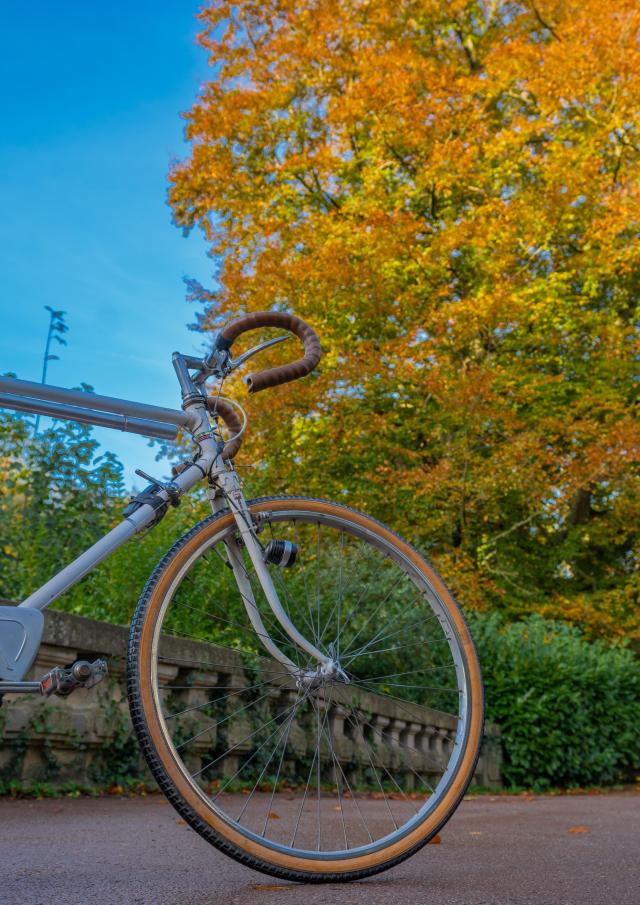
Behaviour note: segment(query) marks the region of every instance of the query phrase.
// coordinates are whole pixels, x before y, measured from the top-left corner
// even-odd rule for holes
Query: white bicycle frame
[[[156,481],[137,497],[146,497],[119,524],[15,607],[0,607],[0,694],[12,691],[37,692],[39,683],[20,681],[35,660],[43,629],[42,611],[127,541],[156,521],[159,514],[205,478],[209,484],[209,497],[214,513],[228,504],[237,525],[237,535],[224,540],[228,556],[250,621],[264,647],[300,682],[311,681],[319,674],[329,674],[335,669],[333,661],[302,635],[291,622],[282,606],[265,562],[262,548],[235,469],[221,456],[224,442],[216,422],[212,423],[204,398],[203,381],[195,383],[187,369],[202,366],[199,360],[174,353],[173,362],[182,389],[183,407],[181,411],[4,377],[0,378],[0,406],[118,429],[164,439],[175,439],[180,427],[190,433],[198,449],[197,458],[170,482]],[[246,549],[270,609],[292,642],[318,662],[317,670],[304,672],[276,645],[264,626],[243,561],[241,546]]]

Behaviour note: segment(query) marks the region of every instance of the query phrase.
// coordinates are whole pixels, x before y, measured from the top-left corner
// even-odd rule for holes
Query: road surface
[[[0,800],[0,905],[205,905],[352,905],[565,905],[640,905],[640,793],[624,792],[601,795],[480,797],[465,801],[441,834],[441,844],[429,845],[402,865],[369,880],[332,886],[299,885],[283,882],[251,871],[220,854],[189,829],[162,797],[20,801]]]

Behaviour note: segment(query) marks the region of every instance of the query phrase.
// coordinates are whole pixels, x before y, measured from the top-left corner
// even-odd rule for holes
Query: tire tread
[[[142,591],[130,628],[127,655],[127,693],[132,723],[144,758],[160,790],[179,814],[197,833],[221,852],[247,867],[278,878],[294,882],[317,883],[341,883],[364,879],[386,870],[406,860],[428,843],[446,824],[460,803],[473,776],[480,752],[478,745],[469,775],[454,805],[430,834],[410,849],[395,858],[374,866],[341,873],[298,871],[282,867],[252,856],[234,845],[204,822],[189,806],[179,793],[157,754],[151,739],[139,692],[139,654],[142,629],[151,596],[164,571],[185,545],[199,532],[228,513],[229,509],[225,508],[199,522],[181,536],[164,555],[155,568]],[[358,510],[343,504],[314,497],[283,495],[259,497],[248,502],[248,506],[284,500],[326,503],[349,512],[362,515]],[[396,532],[378,520],[366,515],[369,519],[385,529],[421,556],[417,550]]]

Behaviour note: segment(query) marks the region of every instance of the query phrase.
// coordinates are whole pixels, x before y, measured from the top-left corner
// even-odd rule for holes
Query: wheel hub
[[[318,665],[315,670],[307,670],[299,674],[297,678],[297,683],[298,687],[309,691],[315,690],[326,685],[340,683],[349,684],[350,680],[337,659],[330,658],[324,663]]]

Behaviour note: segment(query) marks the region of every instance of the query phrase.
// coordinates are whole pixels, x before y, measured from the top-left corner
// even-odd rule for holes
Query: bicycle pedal
[[[91,663],[86,660],[80,660],[67,667],[55,667],[40,680],[41,691],[44,696],[56,695],[66,697],[79,687],[87,689],[92,688],[106,677],[108,671],[106,659],[98,659]]]
[[[271,539],[263,550],[263,558],[265,562],[285,568],[292,566],[295,562],[298,551],[298,546],[290,541]]]

